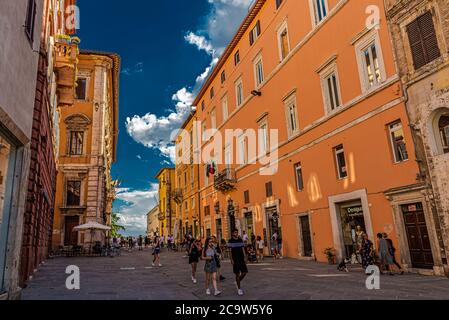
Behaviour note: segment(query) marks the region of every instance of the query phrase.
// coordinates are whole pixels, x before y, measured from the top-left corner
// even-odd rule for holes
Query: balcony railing
[[[183,190],[181,188],[177,188],[172,192],[172,196],[175,202],[179,204],[180,203],[182,203],[183,199]]]
[[[77,44],[70,43],[63,41],[58,40],[55,44],[55,63],[54,67],[57,74],[57,81],[59,98],[60,104],[65,105],[74,105],[74,92],[77,72],[77,68],[78,48]]]
[[[230,168],[227,168],[217,174],[214,178],[214,187],[218,190],[219,190],[223,192],[229,191],[235,189],[235,186],[237,182],[235,170]]]

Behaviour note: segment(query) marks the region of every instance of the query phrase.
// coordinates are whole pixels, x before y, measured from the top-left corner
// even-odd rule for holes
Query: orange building
[[[176,147],[176,160],[175,183],[176,187],[173,191],[173,198],[177,204],[176,211],[176,216],[181,227],[178,231],[177,237],[181,242],[187,233],[191,234],[196,238],[200,236],[199,193],[199,165],[194,162],[193,151],[194,153],[194,143],[189,142],[198,139],[194,124],[197,119],[195,113],[196,112],[192,112],[181,127],[182,133],[177,136],[175,141]],[[188,143],[188,146],[183,145],[183,143]],[[182,152],[188,148],[188,152]]]
[[[66,87],[61,91],[60,106],[60,119],[59,123],[60,133],[59,155],[57,163],[58,173],[56,190],[56,208],[54,218],[53,247],[82,245],[87,247],[91,242],[104,240],[104,234],[100,233],[80,232],[72,231],[75,226],[90,222],[96,222],[102,224],[109,224],[115,185],[110,173],[111,167],[116,158],[116,154],[118,131],[118,101],[120,58],[117,54],[88,51],[82,51],[78,54],[77,43],[68,42],[59,44],[60,49],[58,58],[59,70],[59,81],[65,83]]]
[[[358,225],[374,242],[377,232],[387,232],[398,248],[397,230],[403,230],[410,214],[428,214],[431,209],[420,189],[423,183],[417,164],[400,82],[396,70],[382,0],[317,0],[301,1],[289,0],[275,1],[257,0],[254,4],[194,102],[203,130],[215,128],[222,134],[227,129],[243,129],[230,144],[223,143],[221,149],[212,151],[213,159],[200,165],[200,190],[202,227],[205,235],[222,233],[228,239],[231,226],[263,238],[266,245],[265,254],[271,254],[273,245],[272,237],[276,232],[282,240],[282,253],[289,257],[326,261],[325,248],[334,248],[338,259],[352,256],[356,246]],[[277,173],[271,175],[261,174],[263,155],[276,156]],[[253,164],[248,152],[255,144],[249,135],[250,129],[259,132],[257,163]],[[203,149],[215,141],[216,137],[203,142]],[[423,256],[433,252],[423,250],[412,254]],[[275,142],[273,129],[278,130],[278,149]],[[424,230],[434,227],[425,223],[418,226]],[[438,261],[430,268],[439,269]]]

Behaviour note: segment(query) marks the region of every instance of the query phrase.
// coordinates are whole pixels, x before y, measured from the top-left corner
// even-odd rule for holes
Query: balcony
[[[172,196],[175,202],[179,204],[182,203],[183,199],[183,190],[181,188],[177,188],[172,192]]]
[[[61,105],[73,105],[75,100],[74,98],[74,94],[77,72],[78,45],[77,41],[72,41],[65,38],[63,39],[57,39],[55,45],[55,58],[54,67],[57,78],[57,88],[59,96],[59,101]]]
[[[235,170],[230,168],[226,168],[226,169],[218,173],[214,178],[214,188],[218,190],[224,192],[230,191],[234,189],[237,182]]]

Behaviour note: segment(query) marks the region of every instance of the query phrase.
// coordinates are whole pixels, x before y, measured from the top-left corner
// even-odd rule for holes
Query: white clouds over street
[[[157,204],[158,188],[158,184],[152,184],[148,190],[132,190],[128,188],[117,188],[117,200],[121,202],[117,205],[117,211],[120,218],[119,224],[125,226],[127,234],[138,235],[143,234],[146,229],[146,214]]]

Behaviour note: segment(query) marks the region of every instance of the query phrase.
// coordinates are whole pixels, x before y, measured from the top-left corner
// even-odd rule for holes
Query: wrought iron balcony
[[[60,105],[74,105],[74,94],[77,72],[78,46],[76,43],[70,43],[70,41],[57,40],[55,44],[55,61],[54,66],[57,77],[57,85]]]
[[[227,168],[217,174],[214,178],[214,185],[215,189],[225,192],[235,189],[235,186],[237,182],[235,170],[230,168]]]
[[[172,196],[175,202],[179,204],[180,203],[182,203],[183,199],[183,192],[181,188],[177,188],[172,192]]]

